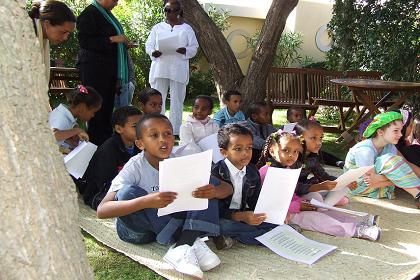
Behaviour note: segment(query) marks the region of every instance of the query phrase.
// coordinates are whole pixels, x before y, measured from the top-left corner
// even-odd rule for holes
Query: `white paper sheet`
[[[347,195],[349,189],[347,187],[334,191],[329,191],[325,197],[324,199],[324,203],[325,203],[328,205],[333,206],[339,202],[343,197]]]
[[[368,215],[368,213],[351,210],[343,208],[339,208],[337,207],[331,206],[325,203],[323,203],[315,199],[311,199],[310,203],[315,206],[319,208],[329,210],[343,213],[348,214],[354,216],[363,217]]]
[[[285,124],[283,127],[283,131],[286,132],[291,133],[294,129],[297,123],[287,123],[289,124]]]
[[[203,210],[208,208],[208,199],[194,198],[191,193],[197,188],[208,184],[209,182],[211,169],[211,161],[212,151],[207,151],[191,155],[175,158],[167,159],[159,163],[159,192],[165,192],[169,191],[177,193],[177,198],[170,204],[166,207],[158,209],[158,216],[161,216],[177,212],[196,210]]]
[[[176,34],[172,34],[166,37],[162,37],[158,38],[158,48],[162,55],[172,54],[176,54],[176,50],[181,47],[180,46],[179,36]]]
[[[335,180],[337,183],[336,187],[332,190],[339,190],[343,188],[345,188],[351,183],[355,181],[360,177],[362,176],[368,171],[374,168],[374,166],[364,166],[366,167],[361,167],[354,169],[352,169],[346,172],[340,176]]]
[[[81,178],[84,174],[93,155],[97,149],[97,146],[89,142],[81,141],[77,147],[64,157],[64,163],[68,172],[77,179]]]
[[[201,149],[205,151],[211,149],[213,153],[212,156],[213,162],[216,163],[219,161],[224,159],[223,155],[220,153],[220,149],[218,145],[217,138],[217,133],[215,133],[204,138],[197,143]]]
[[[255,208],[254,213],[265,213],[267,216],[266,222],[274,224],[282,225],[285,219],[294,193],[301,169],[289,169],[269,167]]]
[[[177,146],[173,146],[172,153],[175,156],[173,157],[178,157],[183,155],[183,152],[185,149],[189,144],[188,143],[186,144]]]
[[[275,253],[285,258],[310,265],[312,264],[325,255],[335,250],[338,247],[314,241],[307,238],[294,230],[294,229],[287,225],[283,225],[277,227],[263,235],[255,238]]]

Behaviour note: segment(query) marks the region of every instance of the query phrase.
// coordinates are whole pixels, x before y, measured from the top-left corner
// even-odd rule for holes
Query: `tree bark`
[[[83,240],[78,224],[78,208],[75,187],[65,169],[62,156],[59,152],[54,138],[48,126],[48,109],[47,82],[45,78],[45,67],[42,63],[41,54],[32,23],[24,9],[20,7],[17,0],[0,1],[0,25],[2,29],[0,36],[0,48],[2,52],[0,59],[0,141],[0,191],[2,199],[0,205],[1,219],[0,242],[0,279],[93,279],[87,260]]]
[[[185,17],[195,30],[199,43],[209,63],[210,67],[214,74],[215,82],[219,92],[219,97],[221,92],[234,89],[240,91],[243,95],[245,107],[254,101],[265,99],[265,82],[275,54],[277,44],[284,29],[287,17],[296,6],[299,0],[273,0],[261,32],[260,39],[253,54],[247,75],[244,77],[239,66],[232,50],[221,32],[209,17],[197,0],[183,0],[184,13]]]

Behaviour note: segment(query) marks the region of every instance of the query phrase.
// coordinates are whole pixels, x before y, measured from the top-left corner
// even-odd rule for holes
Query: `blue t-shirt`
[[[220,128],[230,123],[236,123],[240,121],[245,121],[245,116],[242,111],[240,111],[236,112],[232,117],[229,113],[227,107],[226,107],[215,113],[213,120],[218,124]]]
[[[385,145],[381,152],[379,153],[373,144],[372,139],[368,139],[358,143],[353,147],[349,151],[346,157],[345,166],[346,169],[356,168],[358,167],[374,165],[377,158],[385,154],[397,155],[397,150],[394,144],[389,144]]]

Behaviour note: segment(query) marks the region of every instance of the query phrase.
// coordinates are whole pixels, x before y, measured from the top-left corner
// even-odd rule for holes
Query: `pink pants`
[[[291,215],[291,223],[296,224],[302,228],[308,230],[318,232],[335,236],[346,237],[353,237],[356,230],[356,226],[358,222],[358,218],[338,212],[326,210],[321,212],[317,211],[304,211],[297,213]]]

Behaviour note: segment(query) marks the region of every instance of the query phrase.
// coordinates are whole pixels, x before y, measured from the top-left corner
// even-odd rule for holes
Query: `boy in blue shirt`
[[[222,109],[215,113],[214,118],[213,118],[219,126],[221,128],[227,124],[231,123],[235,123],[241,121],[245,121],[245,117],[243,113],[240,109],[242,100],[241,94],[237,91],[227,91],[223,96],[223,101],[226,106]]]

